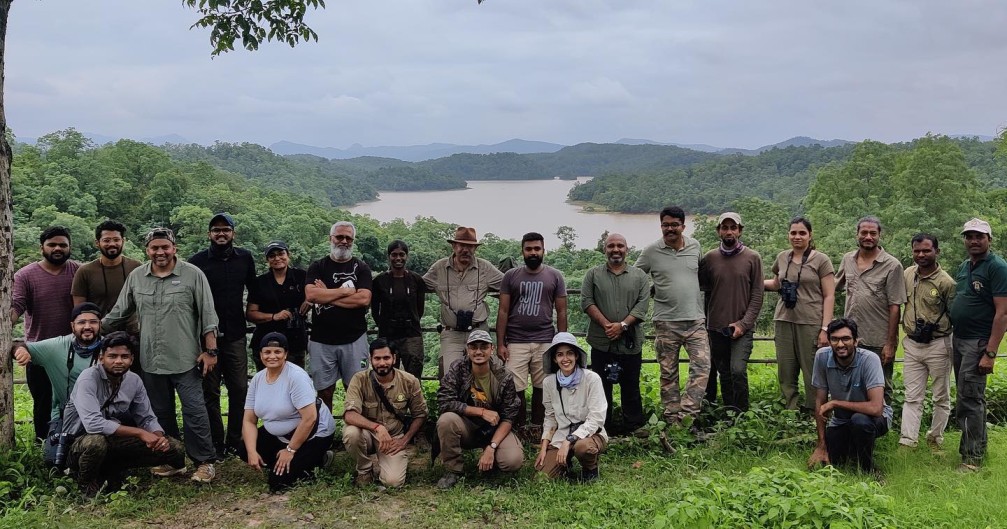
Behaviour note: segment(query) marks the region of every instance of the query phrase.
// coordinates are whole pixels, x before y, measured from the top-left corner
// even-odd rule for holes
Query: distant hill
[[[720,155],[670,145],[650,144],[631,145],[627,144],[607,144],[584,143],[566,147],[554,153],[532,154],[524,156],[542,166],[550,177],[572,178],[582,176],[599,176],[603,174],[615,172],[627,172],[663,168],[683,167],[715,158]]]
[[[804,136],[798,136],[778,143],[764,146],[754,149],[729,148],[716,151],[720,154],[740,154],[753,156],[775,148],[783,149],[789,147],[809,147],[815,145],[819,145],[826,148],[847,145],[855,142],[840,139],[826,140],[821,140]]]
[[[623,138],[613,143],[627,145],[658,145],[673,146],[704,152],[715,153],[723,150],[723,148],[713,146],[706,144],[691,144],[669,143],[665,143],[644,139]]]
[[[386,146],[366,147],[356,144],[346,149],[330,147],[319,147],[283,141],[272,144],[269,148],[274,152],[282,155],[309,154],[331,159],[346,159],[362,157],[372,157],[393,158],[405,161],[416,162],[451,156],[455,154],[487,154],[509,152],[520,154],[556,152],[565,146],[553,143],[516,139],[512,139],[500,143],[488,145],[461,145],[441,143],[407,146]]]

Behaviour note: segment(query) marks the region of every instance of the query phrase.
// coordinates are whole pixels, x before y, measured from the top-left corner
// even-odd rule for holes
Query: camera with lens
[[[798,283],[789,281],[785,279],[781,279],[780,284],[780,296],[786,308],[791,309],[795,307],[798,299]]]
[[[455,310],[456,323],[453,330],[460,331],[471,331],[473,328],[473,320],[474,312],[469,310]]]
[[[62,469],[66,467],[68,454],[75,439],[75,435],[65,432],[54,432],[50,434],[49,441],[51,445],[55,447],[53,462],[54,466]]]
[[[619,383],[619,382],[623,368],[621,365],[615,362],[611,362],[605,366],[605,377],[607,381],[613,384]]]
[[[286,328],[289,330],[295,330],[300,331],[306,329],[306,321],[304,316],[300,313],[298,307],[287,309],[292,316],[286,321]]]
[[[733,325],[729,325],[720,329],[719,331],[723,336],[728,337],[733,337],[734,333],[734,327]]]
[[[916,342],[925,344],[931,342],[934,338],[933,334],[936,329],[936,324],[927,322],[921,318],[916,318],[915,323],[914,330],[908,334],[908,337]]]

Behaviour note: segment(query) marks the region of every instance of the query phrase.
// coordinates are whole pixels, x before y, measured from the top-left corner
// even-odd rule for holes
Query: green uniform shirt
[[[700,289],[698,276],[700,263],[703,256],[699,242],[691,237],[683,236],[685,243],[681,250],[676,250],[665,244],[663,238],[645,248],[634,265],[651,276],[654,284],[654,309],[653,320],[658,321],[690,321],[705,320],[703,295]]]
[[[638,268],[627,265],[621,273],[615,274],[603,264],[586,271],[582,284],[581,304],[584,311],[594,304],[610,322],[619,322],[631,315],[641,322],[631,327],[633,347],[629,348],[623,338],[613,341],[606,336],[603,327],[591,319],[588,330],[587,341],[592,348],[618,354],[641,354],[644,336],[642,323],[645,320],[649,302],[649,282],[647,274]]]
[[[81,372],[91,364],[92,357],[85,358],[75,354],[73,360],[73,366],[69,373],[69,386],[68,380],[67,358],[70,347],[75,337],[71,334],[25,344],[31,356],[31,363],[44,369],[49,377],[52,388],[52,397],[51,419],[59,419],[60,411],[67,401],[69,387],[73,385]],[[99,353],[96,348],[94,354]]]
[[[935,323],[937,327],[934,332],[934,337],[942,337],[952,334],[952,328],[950,314],[950,307],[955,294],[956,282],[938,264],[936,270],[928,276],[919,276],[917,265],[913,265],[905,270],[904,279],[907,295],[907,300],[903,313],[903,329],[906,334],[912,334],[915,330],[917,317],[928,323]]]
[[[951,308],[951,317],[956,337],[971,339],[989,339],[995,314],[994,297],[1007,297],[1007,263],[999,256],[988,252],[985,257],[973,266],[968,258],[960,266],[956,274],[956,292]]]
[[[173,271],[166,277],[157,277],[151,273],[151,263],[147,262],[130,273],[114,307],[102,320],[103,328],[115,330],[123,326],[131,315],[137,314],[140,328],[140,363],[144,371],[153,374],[178,374],[195,367],[197,358],[203,349],[202,336],[208,332],[216,331],[218,322],[208,281],[200,268],[177,259]]]

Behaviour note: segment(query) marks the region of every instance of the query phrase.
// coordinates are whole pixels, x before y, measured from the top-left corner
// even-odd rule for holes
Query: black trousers
[[[268,466],[262,470],[267,474],[267,479],[270,490],[274,492],[290,488],[298,481],[312,478],[316,469],[322,466],[326,451],[332,446],[332,435],[321,437],[313,437],[306,442],[298,449],[292,458],[289,471],[282,475],[276,475],[273,471],[277,458],[278,452],[285,449],[287,444],[267,431],[264,426],[259,426],[256,442],[256,450]],[[246,450],[243,445],[239,450],[240,457],[247,462],[248,458]]]
[[[874,470],[873,453],[876,439],[888,432],[888,422],[883,416],[875,417],[855,412],[848,423],[840,426],[830,426],[825,429],[826,446],[831,464],[835,466],[839,466],[852,462],[858,465],[861,470],[868,472]]]
[[[211,436],[218,458],[222,456],[225,446],[237,449],[242,445],[241,436],[241,424],[248,385],[248,360],[245,341],[243,336],[240,340],[219,344],[218,362],[215,368],[203,378],[203,393],[210,426]],[[222,419],[220,402],[222,381],[228,389],[228,420],[226,431]]]
[[[51,418],[52,396],[52,385],[45,369],[30,362],[26,367],[26,380],[28,388],[33,400],[33,426],[37,440],[43,440],[48,435],[49,423]]]
[[[635,430],[645,425],[640,388],[640,377],[642,361],[642,354],[613,354],[607,351],[591,348],[591,368],[602,378],[605,395],[608,406],[606,417],[606,430],[615,431],[612,418],[613,398],[613,387],[614,383],[609,380],[607,365],[616,364],[621,367],[617,382],[620,386],[623,418],[623,429],[628,432]]]

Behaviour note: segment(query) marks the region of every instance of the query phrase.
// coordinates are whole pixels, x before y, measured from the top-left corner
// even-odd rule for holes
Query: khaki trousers
[[[928,345],[907,338],[903,338],[904,357],[903,374],[905,386],[905,400],[902,412],[902,418],[900,444],[916,447],[921,423],[922,409],[927,387],[928,377],[934,378],[932,388],[934,408],[931,426],[926,436],[927,440],[940,445],[943,441],[943,434],[950,417],[950,382],[952,367],[952,336],[933,339]]]
[[[817,391],[812,384],[812,375],[814,360],[817,349],[816,341],[820,332],[820,326],[812,324],[808,325],[781,321],[775,321],[775,341],[779,383],[786,409],[795,410],[799,408],[799,391],[797,383],[799,374],[803,379],[805,393],[803,408],[814,411]]]
[[[545,375],[543,365],[543,355],[550,347],[552,343],[514,343],[508,345],[509,357],[506,366],[513,375],[516,391],[520,393],[524,392],[528,386],[528,380],[530,375],[532,387],[541,388]]]
[[[447,471],[455,473],[461,473],[463,469],[463,449],[484,448],[489,445],[489,440],[478,439],[478,428],[474,422],[453,412],[442,413],[437,422],[437,429],[441,447],[441,455],[442,461]],[[495,459],[496,465],[501,471],[510,472],[520,469],[523,463],[524,455],[522,446],[512,431],[502,441],[495,452]]]
[[[578,460],[583,470],[590,471],[598,468],[600,454],[607,448],[607,443],[601,435],[595,434],[574,443],[572,456]],[[570,468],[562,466],[556,461],[558,448],[550,444],[547,448],[545,461],[542,470],[551,480],[563,475],[564,471]]]
[[[343,432],[343,441],[348,454],[356,460],[356,469],[358,474],[374,473],[374,464],[377,463],[377,477],[382,484],[388,487],[401,487],[405,482],[411,449],[407,448],[393,455],[389,455],[378,450],[378,442],[374,432],[350,425],[346,425]],[[398,439],[402,437],[401,433],[393,438]]]

